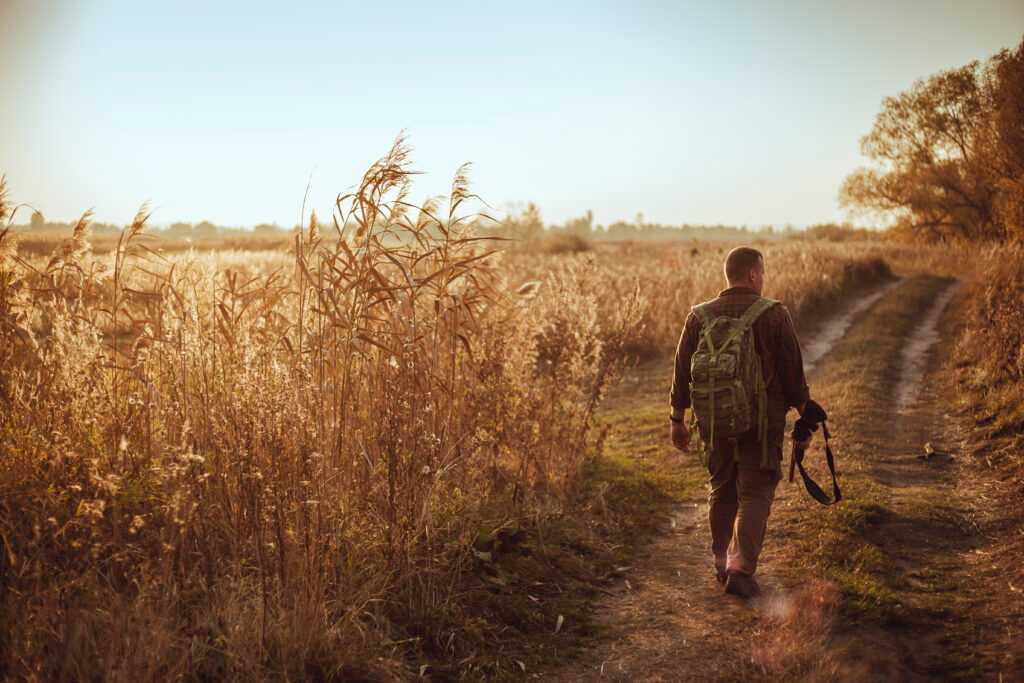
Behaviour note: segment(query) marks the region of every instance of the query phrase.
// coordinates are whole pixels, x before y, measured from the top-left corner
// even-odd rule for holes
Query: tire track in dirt
[[[750,604],[724,594],[715,580],[711,560],[706,498],[703,494],[677,507],[662,533],[636,560],[612,595],[596,607],[597,636],[583,654],[560,667],[539,674],[542,679],[556,681],[608,680],[613,681],[737,681],[763,677],[768,671],[752,649],[752,636],[766,627],[761,623],[787,617],[792,608],[788,586],[794,582],[780,573],[768,550],[758,575],[764,595]],[[811,364],[827,361],[828,352],[857,320],[864,315],[898,283],[888,283],[842,307],[818,329],[805,346],[813,350]],[[670,381],[671,363],[662,360],[657,367],[643,368],[642,381],[635,382],[635,390],[644,391],[643,403],[656,404],[659,409],[650,411],[659,420],[650,433],[668,439],[661,411]],[[674,455],[666,446],[664,458],[678,458],[681,467],[704,469],[693,451],[697,445],[688,454]],[[779,486],[777,502],[794,495],[794,486]],[[629,397],[640,409],[635,394]],[[779,543],[770,537],[769,546]]]
[[[917,402],[926,371],[931,350],[940,340],[938,325],[952,298],[959,289],[959,283],[949,285],[936,299],[904,348],[901,360],[901,377],[896,398],[896,406],[899,411],[904,413],[913,408]]]
[[[963,644],[955,642],[949,627],[962,620],[964,609],[951,608],[963,568],[963,554],[976,546],[974,535],[966,522],[966,504],[956,493],[943,421],[941,372],[946,355],[934,347],[940,342],[938,324],[958,286],[954,282],[945,286],[908,339],[900,359],[900,373],[893,402],[893,438],[889,448],[882,449],[870,464],[870,477],[884,488],[886,498],[885,510],[866,535],[884,554],[889,570],[887,582],[897,599],[882,628],[868,628],[838,641],[844,656],[839,659],[845,678],[852,680],[926,681],[958,679],[971,668],[953,660]],[[925,445],[930,443],[940,454],[923,461]]]
[[[823,323],[820,328],[804,345],[802,349],[805,373],[809,375],[823,358],[847,332],[857,317],[867,310],[883,296],[899,284],[900,280],[894,280],[871,293],[856,299],[848,305],[841,307],[838,313]]]
[[[869,344],[882,348],[864,369],[845,370],[852,375],[864,372],[859,391],[866,394],[846,403],[844,443],[837,454],[850,483],[844,532],[847,555],[873,558],[862,565],[832,558],[821,567],[843,584],[841,613],[815,664],[805,668],[803,680],[895,681],[976,680],[980,679],[975,644],[984,638],[983,627],[972,618],[981,588],[965,560],[983,541],[968,521],[970,505],[957,483],[951,424],[947,424],[951,387],[945,372],[951,345],[939,343],[951,334],[947,308],[958,286],[944,279],[919,277],[908,283],[908,290],[879,308],[876,318],[851,337],[836,362],[855,366],[857,350],[870,359]],[[824,386],[828,399],[840,402],[850,377],[834,364]],[[893,328],[905,328],[901,344],[894,344]]]

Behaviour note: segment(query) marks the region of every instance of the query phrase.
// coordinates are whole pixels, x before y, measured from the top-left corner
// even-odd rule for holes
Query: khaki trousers
[[[738,463],[732,447],[716,448],[710,454],[708,466],[710,476],[709,517],[712,539],[712,549],[717,567],[748,574],[755,573],[766,531],[768,519],[777,486],[781,478],[781,468],[761,469],[757,459],[741,456]]]

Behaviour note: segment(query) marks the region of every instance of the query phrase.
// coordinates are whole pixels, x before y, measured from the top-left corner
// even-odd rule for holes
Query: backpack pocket
[[[691,378],[693,383],[699,385],[708,384],[712,377],[717,381],[722,381],[723,385],[736,379],[738,375],[738,357],[733,353],[720,353],[712,362],[712,355],[707,353],[698,353],[693,356],[691,367]]]
[[[690,390],[692,409],[697,419],[703,439],[707,442],[713,430],[714,438],[735,438],[749,431],[752,425],[750,403],[742,382],[735,380],[715,386],[713,390],[706,385],[691,383]]]

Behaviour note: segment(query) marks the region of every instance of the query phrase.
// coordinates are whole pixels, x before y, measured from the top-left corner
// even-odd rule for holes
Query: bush
[[[553,232],[534,241],[528,248],[532,251],[545,254],[571,254],[589,251],[592,247],[590,242],[577,234]]]
[[[997,435],[1019,435],[1024,433],[1024,400],[1020,388],[1024,382],[1024,245],[1017,243],[988,248],[979,261],[982,265],[977,280],[971,283],[967,323],[958,342],[957,355],[961,363],[961,383],[965,406],[975,414],[976,419]]]

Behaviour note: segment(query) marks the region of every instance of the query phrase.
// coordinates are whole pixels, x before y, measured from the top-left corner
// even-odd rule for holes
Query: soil
[[[828,318],[820,324],[809,339],[803,343],[802,350],[805,373],[809,375],[820,361],[848,331],[855,319],[870,307],[900,282],[898,280],[877,288],[869,293],[857,297],[841,308],[835,315]]]
[[[959,285],[950,285],[937,297],[921,322],[912,334],[903,350],[901,366],[901,381],[899,382],[896,402],[898,409],[902,412],[913,410],[916,405],[930,356],[929,351],[941,340],[938,328],[939,321],[957,290]]]
[[[532,676],[557,681],[663,681],[850,680],[854,681],[999,680],[998,664],[980,662],[976,654],[989,626],[979,610],[991,588],[973,569],[988,542],[971,522],[970,504],[958,488],[958,450],[963,437],[948,414],[950,384],[946,371],[952,322],[946,306],[957,291],[951,280],[921,276],[884,286],[847,305],[807,343],[812,394],[828,408],[845,500],[829,509],[813,503],[798,483],[780,485],[758,574],[763,595],[749,602],[724,594],[713,576],[704,492],[695,489],[664,523],[662,531],[596,606],[595,635],[577,656]],[[671,363],[664,360],[640,369],[644,381],[626,382],[624,395],[612,397],[649,418],[643,433],[666,440],[665,447],[645,449],[635,457],[679,459],[667,444],[667,430],[662,424]],[[691,476],[701,470],[694,452],[677,461]],[[823,463],[815,463],[815,479],[825,484]],[[822,461],[819,444],[807,454],[810,461]]]

